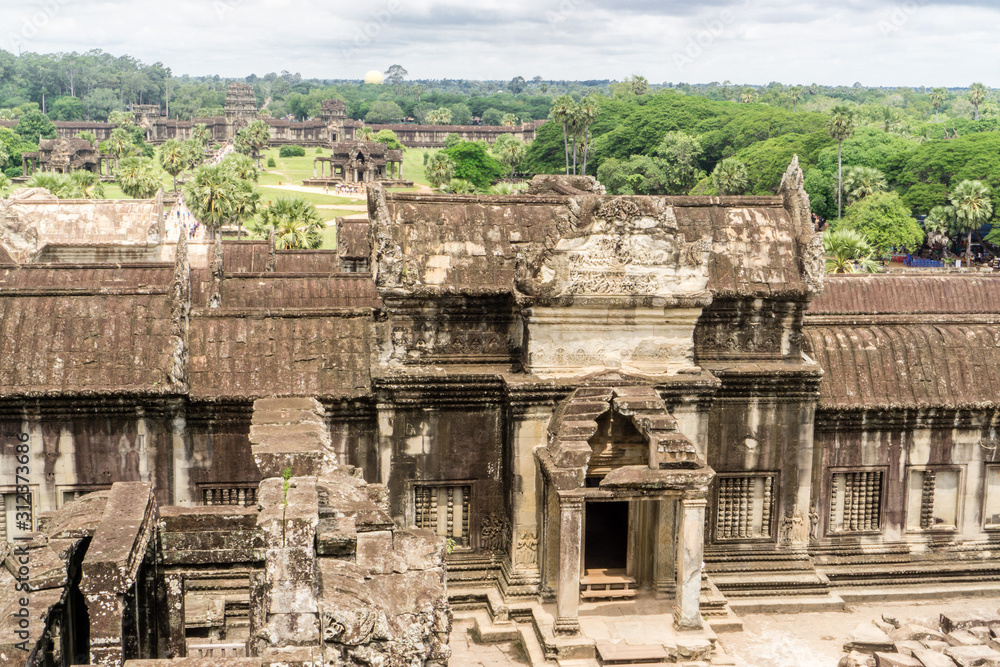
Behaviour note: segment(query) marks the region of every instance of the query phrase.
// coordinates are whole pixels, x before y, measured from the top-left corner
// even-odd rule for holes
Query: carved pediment
[[[588,295],[607,296],[670,296],[699,293],[705,289],[708,279],[708,262],[712,247],[707,240],[689,241],[679,232],[673,208],[661,199],[622,197],[607,199],[592,197],[574,198],[565,224],[559,225],[560,237],[541,249],[522,250],[519,259],[517,287],[524,294],[551,297]]]

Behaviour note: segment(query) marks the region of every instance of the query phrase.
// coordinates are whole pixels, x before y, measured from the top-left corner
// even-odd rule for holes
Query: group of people
[[[200,237],[201,225],[199,221],[191,214],[184,204],[182,199],[178,199],[176,204],[166,215],[166,221],[172,228],[172,237],[179,238],[181,233],[187,233],[189,239],[193,240]]]
[[[340,195],[344,194],[357,195],[363,195],[365,192],[364,186],[359,184],[337,184],[335,187],[335,194]],[[327,185],[326,191],[327,195],[329,192],[329,188]]]

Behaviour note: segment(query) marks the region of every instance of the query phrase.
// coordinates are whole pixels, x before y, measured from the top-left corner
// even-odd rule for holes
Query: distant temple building
[[[260,117],[252,87],[243,83],[231,83],[228,88],[223,115],[186,121],[162,117],[158,105],[131,105],[137,123],[146,129],[148,143],[159,144],[171,138],[185,140],[190,138],[195,125],[204,123],[213,142],[222,142],[232,139],[239,130]],[[356,140],[358,130],[364,123],[347,117],[344,102],[340,100],[323,101],[320,117],[299,122],[266,117],[261,117],[270,127],[271,145],[292,144],[307,146],[326,146],[331,143]],[[376,132],[383,129],[392,130],[403,144],[409,147],[442,147],[448,134],[457,134],[464,140],[481,140],[491,144],[501,135],[510,134],[527,143],[534,139],[536,131],[545,121],[528,121],[519,126],[475,126],[388,124],[368,125]],[[81,131],[93,132],[99,142],[107,140],[115,124],[78,121],[55,121],[55,125],[60,138],[75,138]],[[13,127],[15,121],[0,121],[0,126]]]
[[[61,137],[57,139],[40,139],[38,151],[22,153],[22,177],[28,177],[37,172],[69,173],[73,171],[84,170],[111,178],[114,158],[109,155],[102,155],[97,145],[78,137]]]
[[[314,161],[314,171],[313,178],[304,180],[302,185],[328,185],[358,183],[378,183],[397,185],[412,185],[412,181],[402,181],[403,151],[398,149],[388,149],[385,144],[374,142],[353,142],[345,141],[332,143],[332,156],[317,156]]]

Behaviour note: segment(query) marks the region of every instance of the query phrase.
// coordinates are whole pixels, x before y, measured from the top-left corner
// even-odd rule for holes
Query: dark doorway
[[[629,507],[627,502],[587,502],[586,507],[585,552],[585,569],[617,569],[624,570],[627,566],[628,532]]]

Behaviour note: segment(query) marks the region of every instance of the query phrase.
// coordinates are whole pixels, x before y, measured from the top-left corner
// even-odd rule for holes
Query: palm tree
[[[519,121],[518,117],[512,113],[507,113],[502,116],[501,121],[502,126],[512,127],[517,125]]]
[[[362,126],[357,132],[357,138],[359,141],[370,142],[375,140],[375,133],[373,129],[369,126]]]
[[[843,187],[847,195],[847,201],[849,205],[865,197],[878,192],[885,192],[889,187],[885,176],[876,168],[861,166],[855,166],[848,169],[844,177]]]
[[[84,197],[88,199],[103,199],[105,196],[105,192],[99,176],[94,172],[83,170],[72,171],[70,176],[79,186]]]
[[[948,93],[947,89],[939,87],[933,90],[931,96],[931,102],[935,112],[936,122],[939,122],[939,112],[947,98]]]
[[[949,231],[954,228],[955,218],[955,210],[953,206],[935,206],[929,212],[924,221],[924,230],[927,235],[927,242],[929,246],[942,248],[947,247],[949,239]]]
[[[802,87],[794,87],[789,91],[788,96],[792,103],[792,111],[795,112],[797,104],[802,98]]]
[[[975,111],[975,120],[980,121],[980,113],[979,106],[987,99],[989,91],[983,83],[973,83],[970,87],[968,95],[968,98],[974,107]]]
[[[9,177],[2,173],[0,173],[0,196],[5,196],[10,190],[12,186],[12,181]]]
[[[746,166],[735,158],[731,157],[718,162],[711,176],[713,185],[720,195],[737,195],[746,193],[749,183],[749,176]]]
[[[855,110],[844,105],[837,105],[831,111],[831,123],[829,129],[829,134],[838,144],[838,221],[842,216],[843,169],[842,164],[842,143],[852,135],[856,126],[856,114]]]
[[[825,272],[835,274],[865,272],[872,273],[879,270],[879,265],[872,257],[875,251],[863,235],[859,231],[852,229],[839,229],[823,233],[823,247],[825,258]]]
[[[159,161],[164,170],[173,178],[173,191],[177,192],[177,177],[187,166],[189,162],[189,150],[182,142],[174,138],[164,142],[160,149]]]
[[[515,171],[517,166],[524,158],[526,151],[525,144],[510,134],[503,134],[497,140],[490,149],[498,158],[502,162],[508,166],[511,172]]]
[[[582,174],[586,175],[590,138],[590,127],[598,117],[601,111],[599,106],[594,98],[588,96],[583,99],[578,106],[578,121],[581,126],[583,149],[583,155]]]
[[[59,199],[80,199],[84,198],[84,194],[80,184],[73,180],[68,174],[49,172],[35,173],[27,182],[26,186],[30,188],[42,188],[47,190]]]
[[[156,172],[152,159],[144,157],[133,156],[122,159],[120,167],[115,172],[115,181],[126,196],[137,199],[147,199],[153,197],[161,186],[160,178]]]
[[[878,116],[882,124],[882,128],[884,132],[889,133],[891,129],[899,124],[902,118],[901,112],[896,108],[889,106],[882,106],[879,111]]]
[[[572,98],[568,95],[563,95],[558,97],[553,101],[549,116],[554,121],[562,125],[564,139],[565,161],[565,174],[569,176],[569,146],[568,142],[570,126],[574,118],[576,105]]]
[[[451,123],[452,115],[451,110],[446,107],[441,107],[427,113],[425,119],[428,124],[435,125],[446,125]]]
[[[953,189],[950,200],[954,208],[954,228],[958,231],[967,231],[966,258],[967,264],[971,257],[971,240],[972,232],[980,227],[993,217],[993,204],[991,199],[989,186],[979,180],[965,180]]]
[[[120,158],[130,152],[133,146],[130,136],[126,130],[119,127],[111,131],[107,143],[109,151],[115,158],[115,167],[117,171]]]
[[[197,168],[184,190],[184,203],[197,220],[206,226],[219,243],[221,236],[217,232],[225,222],[231,218],[236,207],[236,193],[233,183],[234,179],[221,164],[215,165],[203,164]]]
[[[752,103],[756,101],[758,97],[757,92],[752,88],[748,87],[743,89],[740,96],[740,101],[743,103]]]
[[[425,168],[425,173],[431,185],[439,188],[450,181],[454,175],[456,167],[455,162],[446,154],[442,152],[437,152],[429,160]]]
[[[208,146],[211,140],[211,135],[205,123],[198,123],[193,126],[191,134],[191,138],[196,140],[204,147]]]
[[[322,232],[324,225],[314,205],[299,197],[279,198],[260,211],[259,221],[247,225],[252,235],[257,238],[267,238],[273,229],[275,236],[275,248],[280,249],[301,249],[318,248],[322,243]]]
[[[234,142],[235,147],[239,152],[250,155],[255,161],[260,162],[260,151],[267,145],[270,140],[270,129],[266,122],[262,120],[256,120],[237,132]]]

